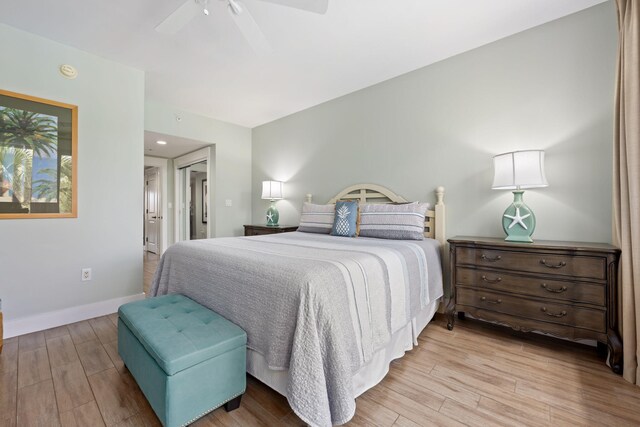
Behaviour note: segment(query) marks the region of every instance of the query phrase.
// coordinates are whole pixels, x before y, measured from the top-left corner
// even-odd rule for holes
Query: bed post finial
[[[435,239],[439,241],[443,247],[446,245],[445,220],[444,187],[439,186],[435,189],[436,195],[436,199],[435,212],[436,220],[434,234]]]
[[[312,195],[311,193],[307,193],[305,198],[306,200],[306,202],[311,203],[312,201]]]
[[[436,205],[441,205],[443,204],[444,192],[445,191],[444,187],[440,186],[439,185],[436,189]]]

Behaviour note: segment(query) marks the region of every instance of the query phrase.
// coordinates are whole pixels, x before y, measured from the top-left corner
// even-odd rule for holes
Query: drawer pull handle
[[[482,275],[482,280],[489,283],[497,283],[501,282],[502,278],[500,277],[495,278],[497,279],[489,279],[484,275]]]
[[[491,262],[495,262],[501,260],[501,256],[499,255],[493,258],[489,257],[484,254],[482,254],[481,258],[484,260]]]
[[[547,262],[545,259],[541,259],[539,263],[549,268],[553,268],[557,269],[566,266],[566,262],[564,261],[559,262],[557,265],[553,265],[548,263]]]
[[[567,315],[567,311],[563,310],[559,313],[551,313],[547,312],[547,308],[545,307],[541,307],[541,311],[545,313],[547,315],[553,317],[559,318],[563,317]]]
[[[498,304],[502,303],[502,300],[500,299],[494,300],[496,301],[491,300],[487,300],[487,298],[483,296],[482,298],[481,296],[481,301],[494,304]]]
[[[567,287],[565,286],[560,287],[562,288],[550,288],[546,283],[542,283],[541,286],[543,288],[549,292],[557,293],[561,293],[567,290]]]

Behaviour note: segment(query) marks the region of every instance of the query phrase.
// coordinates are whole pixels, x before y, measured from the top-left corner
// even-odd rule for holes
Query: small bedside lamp
[[[507,235],[505,240],[517,242],[534,242],[531,238],[536,225],[535,216],[531,210],[523,201],[523,189],[544,187],[548,186],[544,169],[544,150],[527,150],[504,153],[494,156],[494,178],[492,189],[512,189],[514,196],[514,201],[505,211],[502,218],[503,229]]]
[[[271,204],[268,210],[266,215],[267,221],[267,226],[278,226],[279,215],[278,211],[275,206],[275,200],[283,199],[283,183],[278,181],[263,181],[262,186],[262,199],[267,200],[271,200]]]

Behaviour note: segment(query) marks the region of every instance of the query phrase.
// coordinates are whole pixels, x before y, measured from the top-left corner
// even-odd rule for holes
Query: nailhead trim
[[[181,426],[181,427],[185,427],[202,417],[207,414],[222,406],[224,404],[234,399],[235,398],[244,394],[246,390],[236,395],[235,395],[228,399],[223,401],[210,409],[197,416]]]

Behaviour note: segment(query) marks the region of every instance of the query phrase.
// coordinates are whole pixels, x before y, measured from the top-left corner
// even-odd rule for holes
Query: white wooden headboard
[[[382,186],[374,184],[356,184],[344,189],[327,203],[334,203],[338,200],[352,199],[357,200],[361,203],[404,203],[408,202],[407,200],[388,189]],[[444,193],[444,187],[440,186],[435,189],[436,197],[436,203],[433,210],[428,210],[425,217],[425,228],[424,233],[425,237],[436,239],[443,245],[446,243],[445,232],[445,214]],[[312,194],[306,194],[307,202],[311,202],[312,198]]]

